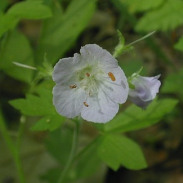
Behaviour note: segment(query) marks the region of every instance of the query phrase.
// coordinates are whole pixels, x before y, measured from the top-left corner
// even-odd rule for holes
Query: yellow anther
[[[89,107],[89,105],[85,102],[82,103],[87,107]]]
[[[74,85],[70,85],[71,90],[72,89],[77,87],[75,84]]]
[[[111,79],[113,81],[117,80],[116,79],[112,72],[109,72],[108,75]]]
[[[87,75],[85,76],[90,77],[90,74],[88,73],[85,74]]]

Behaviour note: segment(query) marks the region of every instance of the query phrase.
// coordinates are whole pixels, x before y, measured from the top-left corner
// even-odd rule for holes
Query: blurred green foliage
[[[96,0],[89,0],[91,1],[83,0],[78,0],[76,1],[72,1],[69,5],[66,10],[63,14],[61,9],[53,6],[52,10],[56,13],[54,13],[53,17],[44,22],[40,39],[38,47],[37,58],[37,63],[41,62],[43,57],[46,51],[47,57],[47,58],[50,62],[54,64],[73,44],[76,40],[79,35],[83,30],[86,26],[91,18],[95,8],[95,4]]]
[[[178,50],[183,51],[183,38],[182,36],[176,44],[175,44],[174,48]]]
[[[16,30],[15,30],[11,32],[10,32],[8,36],[3,39],[0,49],[0,58],[1,62],[0,63],[0,67],[5,73],[18,80],[30,83],[32,79],[33,75],[33,74],[32,70],[26,69],[25,70],[19,67],[15,67],[15,66],[13,63],[14,61],[26,64],[31,66],[35,65],[34,64],[33,52],[29,42],[25,36]]]
[[[148,1],[144,0],[139,2],[139,0],[128,0],[130,1],[121,0],[121,2],[125,4],[128,8],[129,13],[135,14],[139,12],[143,12],[143,16],[140,19],[135,27],[136,30],[146,32],[150,31],[159,30],[165,31],[172,30],[178,26],[180,26],[183,22],[182,18],[181,18],[183,13],[182,12],[183,4],[182,0],[160,0]]]
[[[126,4],[128,6],[129,12],[133,13],[142,12],[157,8],[162,5],[162,3],[165,1],[163,0],[157,0],[151,1],[141,0],[139,4],[139,0],[127,0],[129,1],[124,0],[120,0],[121,2]]]
[[[154,10],[152,10],[148,12],[141,18],[136,27],[136,30],[141,31],[161,30],[164,31],[171,30],[182,24],[183,22],[182,18],[181,18],[183,14],[181,10],[183,7],[183,2],[180,0],[168,0],[163,2],[165,3],[158,8]],[[148,27],[147,25],[148,23]]]
[[[2,14],[0,17],[0,37],[7,31],[10,29],[13,29],[16,25],[21,19],[40,19],[47,18],[52,16],[51,10],[46,6],[42,4],[43,2],[42,0],[38,0],[36,1],[26,1],[18,3],[17,3],[9,9],[6,13],[7,14]]]
[[[58,115],[52,104],[52,89],[54,85],[50,76],[54,65],[59,59],[67,55],[72,56],[75,50],[85,43],[95,42],[113,50],[117,43],[116,38],[116,30],[118,29],[124,34],[120,36],[120,42],[116,48],[116,56],[118,56],[119,64],[124,70],[128,77],[135,72],[144,64],[144,73],[148,75],[154,75],[162,72],[163,85],[158,99],[153,102],[145,111],[133,105],[129,105],[122,107],[119,113],[113,120],[106,124],[89,124],[91,132],[94,127],[94,134],[89,137],[85,134],[89,138],[82,144],[81,135],[77,142],[78,148],[64,180],[64,182],[77,182],[93,175],[103,169],[103,163],[115,171],[121,166],[134,170],[142,169],[147,167],[146,159],[139,145],[131,139],[125,136],[124,133],[142,129],[150,126],[164,120],[170,116],[171,122],[174,122],[174,115],[177,114],[183,101],[183,94],[182,90],[183,76],[181,59],[178,55],[182,56],[183,46],[183,39],[178,30],[182,31],[183,21],[183,0],[140,0],[128,0],[112,0],[108,1],[86,0],[30,0],[11,3],[10,1],[2,0],[0,4],[0,81],[5,87],[10,85],[16,81],[19,85],[23,85],[20,93],[17,97],[15,90],[20,86],[11,85],[6,96],[7,87],[3,90],[1,99],[0,130],[2,135],[9,144],[8,146],[10,150],[15,152],[14,158],[18,161],[18,152],[21,151],[19,146],[11,148],[13,142],[6,132],[9,126],[3,125],[5,123],[10,124],[6,109],[8,103],[19,111],[18,116],[21,120],[26,115],[26,123],[29,133],[44,133],[47,135],[41,143],[45,140],[46,151],[53,157],[56,162],[55,166],[50,166],[46,172],[42,174],[38,182],[42,180],[52,183],[57,181],[67,162],[72,148],[73,135],[74,127],[70,120]],[[146,33],[156,30],[157,34],[143,41],[144,47],[130,52],[125,52],[129,44],[125,43],[140,37],[142,32]],[[101,23],[99,19],[103,16],[104,21],[106,17],[105,11],[113,18],[110,25]],[[31,70],[17,66],[12,62],[17,62],[31,66],[35,66],[36,70]],[[21,130],[18,130],[18,141],[22,139]],[[154,61],[145,63],[150,56]],[[147,55],[147,58],[142,57],[143,53]],[[110,43],[105,42],[109,37]],[[175,37],[170,36],[177,32]],[[80,130],[81,134],[85,131]],[[84,36],[86,39],[82,40]]]

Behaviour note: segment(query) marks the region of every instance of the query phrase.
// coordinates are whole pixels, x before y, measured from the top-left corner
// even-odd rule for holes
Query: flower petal
[[[142,81],[142,79],[138,79],[138,80],[134,82],[135,87],[135,91],[134,89],[131,89],[129,90],[129,94],[132,98],[133,95],[133,97],[137,97],[141,99],[143,101],[147,101],[152,100],[152,97],[150,87],[149,88],[146,82],[144,82],[144,78]]]
[[[135,76],[131,82],[135,87],[135,89],[130,89],[129,92],[129,99],[138,106],[144,108],[146,108],[156,96],[156,95],[159,91],[159,86],[160,88],[161,82],[157,79],[161,76],[160,75],[153,77],[143,77],[139,75]]]
[[[149,87],[151,92],[152,98],[153,100],[155,98],[157,93],[159,92],[159,88],[161,84],[162,83],[158,80],[160,76],[161,75],[158,75],[154,77],[144,77],[140,76],[140,79],[141,77],[143,81],[144,79],[144,81],[148,87]]]
[[[118,63],[116,59],[106,50],[95,44],[88,44],[83,47],[82,47],[80,51],[82,59],[83,60],[87,61],[90,64],[96,64],[96,63],[102,66],[102,68],[107,68],[107,67],[111,68],[115,68],[118,67]]]
[[[129,99],[135,104],[140,107],[144,109],[150,104],[152,100],[144,100],[137,95],[139,94],[135,91],[131,91],[130,89],[129,95]]]
[[[98,93],[98,96],[90,97],[88,97],[86,102],[88,106],[86,106],[84,105],[82,110],[81,113],[82,118],[88,121],[90,121],[98,123],[105,123],[111,120],[115,116],[119,109],[119,104],[116,103],[111,100],[107,96],[101,89]]]
[[[80,115],[81,110],[83,106],[83,103],[86,99],[85,92],[83,89],[79,88],[69,88],[69,86],[60,86],[60,84],[56,84],[53,89],[53,103],[58,113],[69,118],[73,118],[79,115]]]
[[[79,64],[78,64],[80,60],[80,55],[78,54],[74,54],[74,57],[72,57],[60,59],[54,67],[53,74],[53,80],[57,83],[70,85],[69,84],[68,82],[73,81],[74,79],[74,73],[75,73],[77,68]]]
[[[126,102],[128,95],[129,88],[128,84],[127,79],[124,73],[120,67],[117,68],[108,70],[109,69],[104,70],[106,71],[106,76],[110,71],[114,77],[115,79],[113,80],[109,77],[103,79],[103,84],[102,82],[101,87],[106,94],[108,95],[111,100],[117,103],[123,104],[122,103]]]
[[[119,103],[124,103],[127,98],[129,89],[126,77],[123,71],[118,65],[117,61],[107,50],[103,49],[97,45],[93,44],[89,44],[81,48],[80,53],[82,54],[74,54],[74,57],[66,58],[62,59],[55,65],[53,73],[53,80],[57,83],[53,90],[53,102],[56,108],[57,112],[64,116],[71,118],[80,115],[85,119],[93,122],[104,123],[111,120],[115,116],[119,109]]]

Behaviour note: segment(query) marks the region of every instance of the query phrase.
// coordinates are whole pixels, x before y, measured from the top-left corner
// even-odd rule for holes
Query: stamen
[[[88,73],[85,74],[87,75],[85,76],[90,77],[90,74]]]
[[[108,75],[111,79],[113,81],[117,80],[116,79],[112,72],[109,72]]]
[[[82,103],[87,107],[89,107],[89,105],[85,102]]]
[[[77,87],[77,85],[75,83],[74,85],[70,85],[71,90],[72,89]]]

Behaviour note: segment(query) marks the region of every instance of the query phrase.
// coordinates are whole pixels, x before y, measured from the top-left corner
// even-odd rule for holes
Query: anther
[[[75,84],[74,85],[70,85],[71,90],[72,89],[77,87]]]
[[[112,72],[109,72],[108,75],[112,81],[115,81],[116,79]]]
[[[90,74],[88,73],[85,74],[87,75],[85,76],[90,77]]]
[[[85,102],[82,103],[87,107],[89,107],[89,105]]]

